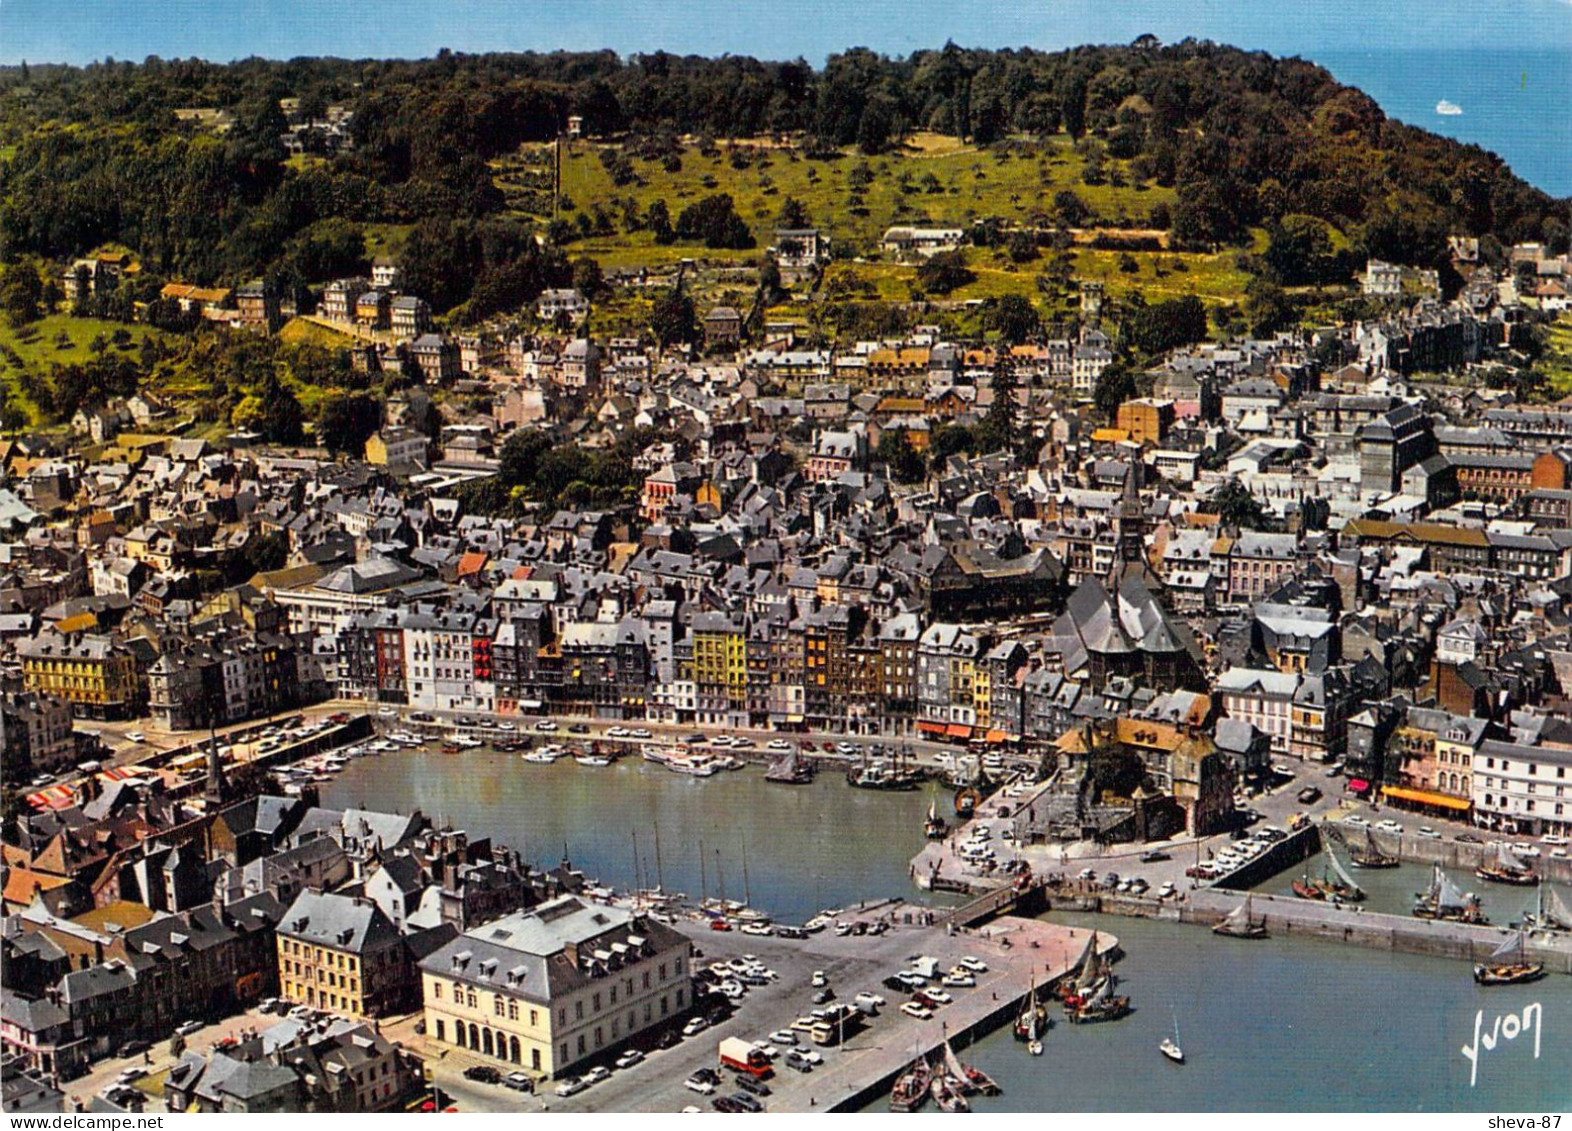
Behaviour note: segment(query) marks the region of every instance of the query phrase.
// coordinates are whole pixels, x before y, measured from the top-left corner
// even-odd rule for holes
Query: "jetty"
[[[751,989],[732,1018],[673,1049],[654,1054],[647,1063],[616,1074],[584,1095],[551,1101],[551,1111],[627,1110],[673,1111],[699,1101],[681,1083],[697,1067],[714,1067],[718,1040],[733,1036],[757,1041],[813,1009],[811,975],[822,970],[840,1002],[864,991],[882,995],[888,1003],[825,1055],[825,1063],[805,1075],[779,1065],[769,1082],[772,1093],[765,1103],[770,1112],[854,1111],[875,1102],[882,1107],[897,1077],[919,1055],[941,1056],[946,1037],[964,1061],[974,1060],[967,1050],[982,1036],[1015,1020],[1034,985],[1040,996],[1078,963],[1092,931],[1010,916],[991,918],[981,927],[960,926],[936,909],[886,903],[841,913],[843,921],[888,923],[885,933],[841,936],[825,931],[802,941],[712,932],[693,922],[677,924],[704,952],[701,963],[724,961],[748,951],[779,973],[778,981]],[[898,1006],[908,998],[882,986],[883,979],[910,966],[915,956],[931,957],[945,971],[969,955],[987,964],[972,987],[948,989],[954,1000],[923,1021],[901,1013]],[[1119,944],[1114,934],[1097,932],[1099,952],[1116,957]],[[1026,1055],[1024,1048],[1011,1045],[1002,1055]],[[979,1060],[976,1066],[988,1072],[997,1066]]]

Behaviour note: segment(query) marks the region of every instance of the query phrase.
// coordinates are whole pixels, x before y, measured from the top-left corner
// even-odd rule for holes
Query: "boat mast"
[[[641,891],[644,886],[641,874],[636,829],[630,829],[632,844],[635,893]]]
[[[746,845],[745,840],[742,847],[742,862],[744,882],[744,901],[745,905],[751,906],[751,891],[748,871]]]
[[[715,851],[717,865],[717,874],[718,894],[724,911],[725,901],[724,880],[723,876],[721,856],[718,847]]]
[[[701,882],[701,907],[707,898],[707,875],[706,870],[707,864],[704,843],[701,837],[699,844],[700,848]]]
[[[654,827],[655,857],[657,876],[657,889],[664,894],[662,865],[659,839],[658,822]]]

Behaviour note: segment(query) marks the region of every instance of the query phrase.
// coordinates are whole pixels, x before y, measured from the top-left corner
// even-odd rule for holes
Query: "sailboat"
[[[1515,938],[1509,937],[1491,954],[1490,961],[1474,965],[1474,981],[1481,986],[1521,984],[1537,980],[1545,975],[1544,963],[1527,961],[1525,933],[1521,929],[1516,932]]]
[[[1306,874],[1301,880],[1293,881],[1292,888],[1295,895],[1303,899],[1335,903],[1363,901],[1367,896],[1341,866],[1334,853],[1328,849],[1326,854],[1331,868],[1340,879],[1334,880],[1324,874],[1320,880],[1313,880]]]
[[[906,1113],[915,1112],[921,1109],[929,1097],[933,1076],[932,1068],[926,1057],[918,1057],[897,1079],[893,1088],[889,1106],[892,1111]]]
[[[1488,923],[1487,919],[1480,909],[1478,899],[1470,893],[1464,893],[1445,873],[1440,864],[1436,862],[1431,883],[1425,892],[1419,894],[1417,903],[1412,911],[1413,917],[1478,924]]]
[[[1040,1033],[1046,1029],[1048,1024],[1048,1016],[1046,1007],[1038,1002],[1035,978],[1032,979],[1026,1005],[1014,1024],[1015,1039],[1037,1045],[1037,1050],[1031,1054],[1039,1056],[1041,1050]]]
[[[810,783],[814,776],[813,762],[800,759],[799,749],[794,743],[785,756],[769,768],[764,776],[766,781],[782,784],[800,785]]]
[[[1264,917],[1258,921],[1252,917],[1251,910],[1253,897],[1247,893],[1246,901],[1217,922],[1212,929],[1213,933],[1230,937],[1253,939],[1269,938]]]
[[[1538,889],[1535,913],[1525,916],[1525,920],[1538,929],[1572,931],[1572,911],[1554,888],[1549,888],[1541,881]]]
[[[944,1071],[956,1082],[963,1093],[981,1093],[985,1095],[998,1095],[1002,1090],[993,1079],[980,1069],[962,1062],[954,1050],[946,1031],[942,1046]]]
[[[1483,862],[1475,871],[1476,877],[1490,882],[1521,886],[1527,886],[1537,883],[1537,878],[1533,871],[1504,844],[1497,844],[1496,860]]]
[[[1114,980],[1098,951],[1096,930],[1089,937],[1086,947],[1073,972],[1065,977],[1059,985],[1058,992],[1068,1011],[1080,1005],[1102,985]]]
[[[1174,1014],[1174,1033],[1172,1037],[1165,1037],[1158,1046],[1161,1053],[1172,1062],[1179,1064],[1185,1063],[1185,1055],[1179,1044],[1179,1029],[1176,1014]]]
[[[1101,983],[1096,991],[1087,999],[1069,1008],[1069,1019],[1072,1024],[1081,1024],[1113,1020],[1124,1017],[1131,1012],[1129,996],[1117,996],[1112,994],[1112,977]]]
[[[1350,860],[1354,868],[1367,869],[1385,869],[1399,867],[1400,859],[1396,856],[1381,852],[1372,835],[1366,829],[1366,842],[1364,848],[1349,845]]]
[[[925,836],[929,840],[941,840],[947,835],[949,828],[947,821],[937,813],[936,801],[931,800],[924,825]]]

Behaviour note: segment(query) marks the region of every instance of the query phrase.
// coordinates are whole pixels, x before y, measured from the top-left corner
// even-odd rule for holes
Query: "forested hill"
[[[592,137],[628,132],[643,146],[677,146],[677,135],[738,136],[787,131],[803,135],[809,159],[856,147],[877,154],[918,128],[955,135],[981,146],[1060,133],[1095,137],[1138,183],[1177,188],[1171,220],[1176,245],[1226,244],[1289,214],[1314,215],[1349,236],[1362,252],[1414,264],[1440,259],[1448,233],[1492,234],[1502,241],[1567,242],[1566,205],[1521,181],[1495,155],[1387,119],[1373,101],[1312,63],[1191,41],[1168,47],[1139,41],[1128,47],[1084,47],[1057,53],[942,48],[895,60],[857,49],[832,57],[821,71],[805,63],[645,55],[623,60],[612,54],[441,55],[428,61],[248,60],[221,66],[198,61],[111,62],[80,69],[37,65],[0,70],[0,255],[62,258],[112,242],[130,247],[156,272],[203,282],[236,281],[279,269],[316,281],[338,268],[365,224],[439,225],[446,238],[471,241],[478,274],[515,267],[529,246],[530,218],[508,213],[487,162],[529,141],[552,138],[572,114]],[[352,111],[353,149],[326,160],[288,160],[278,137],[286,129],[278,100],[297,97],[307,117],[339,104]],[[220,133],[176,110],[226,110],[234,125]]]

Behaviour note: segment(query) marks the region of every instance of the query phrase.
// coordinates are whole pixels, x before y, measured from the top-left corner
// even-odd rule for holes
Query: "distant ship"
[[[1450,101],[1443,99],[1437,103],[1435,111],[1438,115],[1449,116],[1459,116],[1464,113],[1463,109],[1458,105]]]

